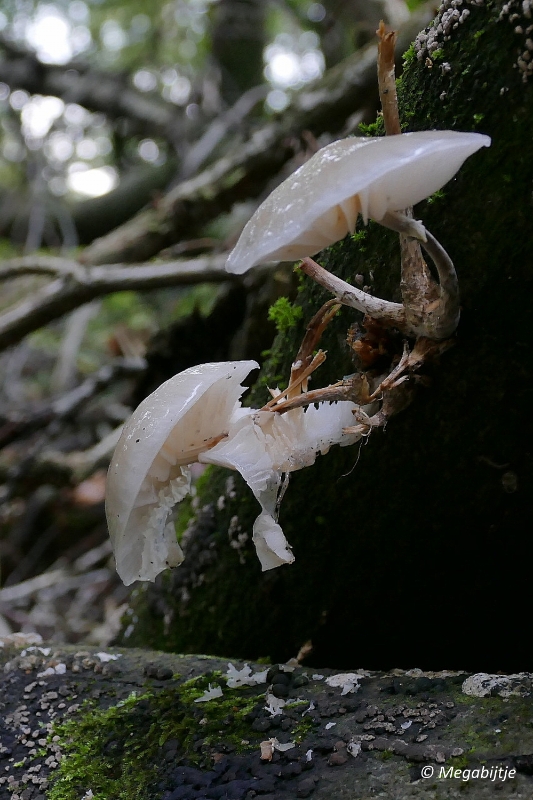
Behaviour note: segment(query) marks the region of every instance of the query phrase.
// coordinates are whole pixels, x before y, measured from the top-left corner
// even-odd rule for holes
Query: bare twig
[[[67,391],[75,385],[76,379],[78,354],[86,333],[89,322],[98,314],[101,304],[97,300],[74,309],[67,319],[56,363],[51,376],[51,384],[53,392],[62,392]]]
[[[77,387],[34,412],[26,415],[15,412],[1,420],[0,427],[0,448],[45,427],[52,421],[64,419],[76,413],[91,399],[99,392],[119,377],[136,374],[145,369],[146,365],[143,359],[118,359],[111,365],[107,365],[101,368]]]
[[[17,584],[0,589],[0,602],[5,603],[11,603],[16,602],[37,592],[45,588],[52,586],[65,579],[67,574],[64,569],[57,569],[52,571],[42,573],[42,574]]]
[[[28,255],[3,261],[0,265],[0,282],[6,280],[32,274],[70,277],[83,276],[83,267],[76,261],[70,258],[34,255]]]
[[[122,72],[105,72],[97,70],[80,61],[68,63],[64,65],[46,64],[39,61],[34,54],[1,38],[0,49],[4,57],[0,62],[0,80],[8,84],[12,89],[19,88],[34,94],[51,95],[63,98],[66,102],[77,103],[92,111],[104,112],[110,119],[127,117],[135,133],[158,135],[174,141],[183,119],[183,110],[154,93],[147,93],[136,90]]]
[[[181,180],[185,180],[194,174],[206,161],[216,147],[228,132],[237,126],[253,109],[258,103],[266,97],[268,87],[261,85],[252,88],[242,94],[235,104],[224,113],[219,116],[210,124],[205,132],[196,143],[192,145],[184,157],[179,176]]]
[[[359,405],[366,405],[372,401],[367,377],[364,372],[355,374],[327,387],[312,390],[291,398],[269,407],[265,406],[263,410],[269,410],[282,414],[293,409],[307,406],[314,403],[325,402],[350,401]]]
[[[459,321],[459,287],[453,263],[440,243],[419,223],[412,219],[413,209],[408,207],[403,214],[389,212],[381,223],[400,232],[401,262],[401,287],[405,316],[405,330],[411,335],[424,336],[436,339],[445,339],[453,334]],[[379,39],[378,52],[378,83],[385,127],[387,135],[396,135],[401,133],[395,81],[395,52],[396,32],[385,32],[385,25],[381,21],[377,34]],[[436,283],[423,257],[421,247],[431,256],[437,269],[440,283]]]
[[[313,317],[307,325],[306,332],[295,359],[292,365],[289,385],[295,387],[287,395],[288,399],[302,391],[307,391],[308,377],[303,382],[299,379],[303,372],[313,360],[313,353],[326,327],[333,318],[341,306],[334,299],[326,302]]]
[[[385,31],[385,23],[381,21],[377,33],[379,39],[378,48],[378,83],[386,135],[396,135],[401,133],[401,129],[398,109],[395,78],[395,46],[398,34],[394,31]]]
[[[101,441],[87,450],[65,453],[42,448],[27,459],[23,468],[17,470],[18,474],[14,476],[12,467],[8,459],[0,461],[0,482],[4,483],[9,482],[13,489],[19,490],[22,484],[25,492],[46,482],[51,485],[60,486],[76,485],[87,478],[99,467],[106,467],[119,439],[123,426],[121,424],[104,437]]]
[[[289,385],[285,390],[281,391],[266,404],[262,407],[261,411],[272,410],[277,410],[276,405],[286,396],[291,397],[295,395],[295,390],[299,391],[302,384],[326,359],[325,351],[319,350],[310,363],[300,371],[298,375]]]
[[[355,110],[376,101],[375,68],[378,45],[370,44],[326,73],[322,79],[296,93],[292,104],[278,120],[256,131],[247,143],[240,146],[230,155],[224,157],[196,177],[172,189],[155,207],[142,211],[128,222],[87,248],[84,255],[85,263],[99,264],[117,261],[143,261],[183,238],[190,238],[197,234],[200,225],[228,210],[235,203],[260,194],[271,179],[296,152],[301,131],[309,130],[315,137],[326,131],[337,134]],[[428,2],[414,13],[398,33],[398,54],[406,49],[419,31],[433,18],[432,3]]]
[[[83,304],[116,291],[157,289],[169,286],[188,285],[206,281],[217,282],[232,280],[231,276],[224,270],[225,256],[202,256],[193,260],[179,260],[160,263],[135,265],[109,265],[86,267],[73,260],[38,257],[34,259],[27,257],[6,261],[0,271],[0,277],[43,272],[58,275],[55,279],[14,308],[10,309],[0,316],[0,350],[20,341],[24,336]]]

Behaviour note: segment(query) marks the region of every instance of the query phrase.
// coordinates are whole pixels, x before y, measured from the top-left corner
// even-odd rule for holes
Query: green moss
[[[416,60],[416,53],[415,49],[414,44],[411,44],[403,56],[403,62],[404,66],[405,66],[415,60]]]
[[[291,739],[297,743],[300,743],[311,731],[314,727],[314,723],[312,721],[309,717],[304,717],[302,721],[297,723],[291,730]]]
[[[462,770],[466,768],[469,762],[467,753],[466,753],[458,757],[453,757],[449,759],[446,763],[447,767],[452,767],[455,769],[460,769]]]
[[[443,190],[438,190],[425,201],[429,204],[432,204],[437,202],[445,197],[445,194]]]
[[[285,332],[294,327],[303,316],[303,309],[299,306],[292,304],[287,297],[282,296],[268,309],[268,319],[275,323],[278,332]]]
[[[205,765],[207,756],[220,746],[231,746],[236,753],[256,750],[264,734],[252,730],[250,713],[265,701],[261,687],[228,688],[221,672],[211,671],[182,684],[179,688],[160,691],[146,691],[139,695],[134,692],[126,699],[107,709],[95,708],[93,702],[86,702],[76,717],[54,726],[48,738],[60,736],[60,746],[64,755],[54,782],[48,794],[48,800],[78,800],[90,787],[96,800],[130,800],[134,797],[140,800],[152,800],[154,789],[164,777],[160,767],[164,762],[164,744],[171,739],[179,742],[175,763]],[[289,733],[295,741],[301,741],[313,725],[310,719],[298,719]],[[196,702],[209,687],[221,686],[224,696],[200,703]]]
[[[364,229],[355,232],[349,236],[352,241],[359,246],[359,250],[362,254],[366,251],[366,247],[362,244],[366,237],[367,233]]]
[[[379,136],[384,135],[385,131],[383,119],[381,115],[379,115],[375,122],[368,124],[360,123],[358,129],[360,135],[367,136]]]
[[[509,755],[518,752],[529,752],[533,746],[533,733],[531,729],[531,707],[528,698],[516,697],[505,698],[499,697],[474,697],[458,692],[453,694],[453,699],[460,714],[453,721],[453,739],[463,746],[467,745],[468,749],[464,756],[468,760],[479,760],[489,752],[492,757]],[[508,730],[507,720],[513,721]]]
[[[139,737],[138,732],[147,724],[146,714],[140,711],[140,702],[149,699],[149,695],[138,696],[133,692],[126,700],[106,710],[92,708],[88,702],[83,705],[79,716],[54,727],[49,737],[59,736],[64,757],[61,762],[57,778],[48,794],[49,800],[77,800],[90,787],[96,800],[107,800],[112,797],[118,800],[128,800],[132,797],[144,798],[151,781],[156,779],[156,768],[153,760],[158,748],[153,732],[154,720],[150,720],[145,736]],[[151,763],[152,767],[146,767],[145,763]]]

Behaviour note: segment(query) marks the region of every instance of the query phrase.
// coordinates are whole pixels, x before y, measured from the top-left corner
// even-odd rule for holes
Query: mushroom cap
[[[379,222],[387,212],[400,211],[427,198],[451,179],[468,157],[482,147],[490,145],[490,138],[484,134],[449,131],[422,131],[382,137],[352,137],[333,142],[320,150],[292,175],[277,187],[258,208],[245,227],[235,247],[228,257],[226,268],[229,272],[240,274],[263,262],[284,260],[293,261],[312,255],[354,231],[357,217],[360,212],[365,222],[370,217]]]
[[[282,415],[271,411],[255,411],[249,409],[230,429],[228,437],[200,455],[199,461],[238,470],[263,508],[253,527],[253,540],[263,571],[294,561],[294,557],[281,528],[274,518],[280,497],[279,492],[283,475],[313,464],[318,453],[326,454],[334,443],[343,446],[352,444],[360,438],[360,434],[345,433],[344,429],[353,424],[353,415],[356,405],[349,401],[325,402],[303,408],[293,409]]]
[[[227,433],[231,424],[246,411],[240,407],[239,399],[243,391],[241,382],[251,370],[259,366],[255,361],[234,361],[199,365],[183,371],[164,383],[140,404],[124,428],[112,458],[108,473],[106,489],[106,514],[118,572],[126,586],[136,580],[154,580],[157,574],[169,566],[176,566],[183,558],[172,527],[166,525],[171,508],[187,494],[189,487],[189,474],[183,467],[198,460],[198,455],[220,437]]]

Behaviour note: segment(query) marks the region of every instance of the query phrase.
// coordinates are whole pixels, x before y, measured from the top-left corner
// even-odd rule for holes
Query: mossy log
[[[345,674],[296,668],[288,672],[278,666],[235,663],[230,671],[226,660],[202,656],[183,656],[129,648],[100,651],[96,648],[27,643],[25,647],[0,646],[0,798],[7,800],[226,800],[294,800],[311,796],[314,800],[352,800],[379,795],[386,798],[451,800],[466,795],[473,800],[493,797],[496,788],[500,797],[531,797],[533,791],[532,674],[471,676],[453,672],[425,673],[421,671],[380,673],[361,671]],[[228,686],[228,672],[239,673],[253,685]]]
[[[286,660],[310,640],[313,648],[307,662],[335,667],[459,669],[516,671],[529,664],[531,611],[524,591],[531,579],[533,514],[532,449],[532,386],[533,149],[531,143],[533,80],[529,73],[532,13],[523,4],[468,0],[451,19],[452,4],[445,2],[428,39],[410,50],[399,88],[401,121],[406,130],[438,129],[475,130],[492,136],[492,146],[477,153],[445,188],[415,211],[451,254],[458,272],[462,296],[461,320],[453,347],[427,371],[431,386],[420,389],[413,404],[358,446],[333,450],[312,467],[293,474],[281,508],[280,521],[295,553],[296,563],[262,574],[250,539],[258,506],[245,484],[225,471],[210,469],[200,482],[194,506],[181,510],[180,523],[187,555],[183,565],[151,585],[138,588],[121,642],[167,650]],[[399,302],[399,237],[372,223],[317,257],[325,267],[348,281],[360,274],[375,295]],[[266,386],[287,378],[306,323],[328,297],[326,291],[304,279],[296,303],[303,308],[303,319],[277,338],[250,402],[258,406],[267,400]],[[313,388],[355,371],[345,333],[358,314],[344,308],[323,337],[328,362],[316,373]]]

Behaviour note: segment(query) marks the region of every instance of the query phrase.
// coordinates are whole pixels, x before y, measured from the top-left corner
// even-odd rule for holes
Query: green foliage
[[[359,125],[359,134],[365,136],[380,136],[385,134],[385,130],[384,125],[383,118],[381,114],[379,114],[375,122],[369,124],[361,123]]]
[[[112,798],[127,800],[132,797],[144,798],[150,777],[155,778],[155,767],[151,768],[152,776],[139,768],[139,761],[145,757],[149,763],[156,754],[155,739],[151,738],[152,726],[148,729],[146,736],[139,737],[138,732],[143,722],[139,713],[139,702],[148,699],[149,695],[138,696],[133,692],[127,699],[106,710],[92,709],[88,703],[84,705],[80,716],[54,727],[52,736],[58,735],[63,741],[63,751],[65,755],[58,770],[59,776],[49,793],[49,800],[76,800],[91,786],[95,800],[105,800]],[[168,723],[169,719],[163,713],[160,721]]]
[[[411,44],[408,49],[403,56],[403,60],[404,66],[410,63],[416,59],[416,53],[415,49],[414,44]]]
[[[268,319],[274,322],[279,332],[283,333],[296,326],[298,322],[303,316],[303,309],[299,306],[294,305],[285,297],[281,297],[269,308],[268,315]]]
[[[365,252],[366,248],[362,243],[364,242],[368,231],[364,230],[356,231],[350,237],[353,242],[358,245],[359,250],[362,254]]]
[[[219,287],[217,284],[207,283],[202,283],[191,287],[182,292],[174,308],[174,321],[188,316],[197,311],[201,316],[206,317],[211,313],[218,297]]]
[[[432,204],[437,202],[445,197],[445,194],[443,190],[438,190],[425,201],[429,204]]]

